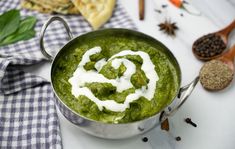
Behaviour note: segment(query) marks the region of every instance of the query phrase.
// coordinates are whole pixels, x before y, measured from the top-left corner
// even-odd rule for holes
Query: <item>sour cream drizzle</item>
[[[109,110],[116,112],[122,112],[129,108],[129,104],[135,100],[143,96],[149,100],[151,100],[154,96],[155,91],[156,87],[156,83],[159,79],[157,74],[154,68],[155,67],[147,53],[140,51],[135,52],[130,50],[125,50],[112,56],[109,60],[102,59],[95,64],[95,68],[99,71],[98,72],[93,70],[86,71],[83,66],[88,62],[90,62],[90,56],[97,53],[101,52],[101,47],[94,47],[86,52],[83,56],[82,59],[73,75],[69,80],[69,82],[72,86],[72,94],[76,97],[83,95],[87,97],[95,103],[102,112],[104,107]],[[127,59],[123,58],[116,58],[122,56],[127,55],[139,55],[143,59],[143,63],[141,67],[149,81],[148,86],[144,86],[140,89],[136,89],[134,93],[128,95],[123,103],[118,103],[113,99],[102,101],[93,95],[89,88],[85,87],[85,83],[90,83],[94,82],[103,83],[110,83],[117,88],[117,92],[121,92],[125,90],[133,87],[133,86],[130,80],[132,75],[136,72],[136,68],[135,64]],[[97,73],[102,69],[102,67],[112,60],[112,68],[118,69],[122,63],[126,67],[126,71],[124,73],[120,78],[112,79],[108,79],[101,74]]]

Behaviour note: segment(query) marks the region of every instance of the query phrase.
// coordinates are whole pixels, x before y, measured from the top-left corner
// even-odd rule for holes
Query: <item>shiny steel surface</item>
[[[153,116],[136,122],[132,122],[123,124],[110,124],[92,120],[82,116],[75,112],[66,105],[63,102],[58,96],[53,88],[55,94],[57,95],[56,102],[58,107],[63,115],[71,122],[78,126],[82,130],[87,133],[99,137],[109,139],[121,139],[130,137],[150,131],[153,128],[158,126],[162,121],[168,117],[173,115],[183,104],[187,99],[192,92],[196,85],[198,81],[198,77],[196,77],[191,83],[185,86],[180,88],[178,93],[178,97],[175,98],[171,104],[167,106],[163,109],[164,113],[160,118],[162,111]],[[46,22],[42,28],[40,36],[40,44],[41,50],[44,56],[45,56],[50,60],[53,60],[52,64],[51,73],[53,69],[55,60],[60,53],[59,51],[54,60],[50,54],[48,54],[44,47],[43,40],[44,34],[48,26],[55,20],[60,21],[64,24],[70,38],[72,38],[72,35],[68,26],[66,22],[61,18],[56,16],[51,18]],[[137,34],[143,36],[152,40],[153,38],[141,33],[134,31],[123,29],[103,29],[105,30],[95,31],[92,33],[97,32],[102,33],[100,32],[114,31],[127,32],[134,35]],[[165,49],[170,58],[174,60],[177,66],[178,65],[177,61],[171,52],[166,48]],[[70,44],[80,37],[80,36],[70,40],[61,50],[66,49],[66,46]],[[179,76],[181,81],[181,72],[179,69]],[[87,36],[92,32],[82,35],[83,36]],[[53,81],[51,86],[53,87]],[[157,42],[161,44],[160,42],[156,41]]]

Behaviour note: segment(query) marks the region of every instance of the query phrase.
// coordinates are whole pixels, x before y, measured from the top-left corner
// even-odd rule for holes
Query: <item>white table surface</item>
[[[157,128],[146,134],[132,138],[123,140],[105,140],[90,136],[80,131],[77,127],[66,120],[58,110],[60,120],[62,137],[63,141],[64,149],[128,149],[132,148],[139,149],[149,149],[153,148],[170,149],[235,149],[235,81],[233,81],[230,87],[222,91],[213,93],[206,91],[198,84],[195,90],[188,100],[178,112],[174,116],[170,118],[170,132],[165,132]],[[191,45],[196,38],[189,38],[178,33],[179,38],[170,38],[159,32],[157,26],[158,22],[153,10],[154,9],[153,0],[146,0],[146,4],[145,21],[138,21],[138,0],[121,0],[122,3],[131,17],[139,28],[139,30],[154,37],[164,43],[173,53],[179,62],[182,70],[182,84],[184,85],[190,82],[198,73],[203,63],[197,60],[193,55],[191,51]],[[208,19],[210,23],[210,26],[205,26],[205,30],[204,34],[217,30],[231,22],[235,17],[235,0],[190,0]],[[26,70],[42,76],[45,78],[49,79],[50,67],[50,63],[44,62],[32,67],[26,68]],[[183,119],[189,116],[198,126],[195,128],[185,123]],[[146,144],[140,139],[144,136],[148,136],[149,140]],[[173,139],[177,136],[180,136],[182,140],[178,142]],[[234,41],[234,32],[231,37],[230,46]],[[191,33],[197,32],[197,26],[195,26],[195,30]]]

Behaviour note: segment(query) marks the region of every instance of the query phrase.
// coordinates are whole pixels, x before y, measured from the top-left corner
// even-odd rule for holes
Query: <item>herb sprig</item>
[[[34,37],[36,33],[34,29],[34,27],[36,23],[36,18],[33,16],[29,16],[21,20],[20,11],[18,10],[13,9],[6,12],[1,15],[0,16],[0,46],[4,46],[10,44],[15,43],[22,40],[26,40],[30,39]]]

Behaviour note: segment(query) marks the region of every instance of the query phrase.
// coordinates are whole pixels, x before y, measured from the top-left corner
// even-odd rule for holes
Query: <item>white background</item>
[[[82,132],[75,126],[66,120],[59,112],[64,148],[68,149],[128,149],[132,148],[139,149],[149,149],[153,148],[160,149],[235,149],[235,81],[233,81],[231,85],[226,89],[222,91],[212,93],[204,90],[199,83],[196,88],[188,100],[178,112],[174,116],[170,118],[170,132],[166,133],[157,128],[147,134],[124,140],[106,140],[93,137]],[[182,85],[185,85],[194,79],[197,75],[203,63],[197,60],[193,55],[191,51],[191,47],[194,40],[204,34],[218,30],[230,23],[235,17],[235,0],[189,0],[192,4],[200,10],[206,18],[202,17],[201,21],[196,22],[197,18],[188,16],[188,14],[183,12],[185,16],[180,21],[178,15],[170,13],[169,17],[178,24],[180,28],[175,39],[165,35],[158,31],[158,24],[162,21],[161,17],[157,16],[153,9],[161,5],[161,0],[145,0],[146,4],[145,21],[138,21],[138,0],[121,0],[121,2],[137,26],[139,30],[154,37],[164,43],[173,53],[179,62],[182,70]],[[31,67],[26,70],[38,74],[49,80],[50,63],[42,63],[36,66]],[[184,118],[189,117],[199,126],[196,128],[192,127],[184,122]],[[230,37],[229,46],[234,42],[235,37],[234,32]],[[146,144],[140,139],[144,136],[148,136],[149,140]],[[182,140],[177,143],[174,139],[175,136],[180,136]]]

